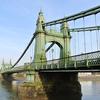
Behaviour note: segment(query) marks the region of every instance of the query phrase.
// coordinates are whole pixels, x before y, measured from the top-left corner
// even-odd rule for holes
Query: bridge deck
[[[100,51],[96,51],[96,52],[87,53],[73,56],[67,57],[69,58],[59,59],[53,60],[45,62],[39,63],[41,62],[35,63],[35,66],[33,63],[26,65],[21,66],[9,69],[1,70],[1,73],[16,73],[29,71],[33,71],[46,72],[99,72],[100,70]]]

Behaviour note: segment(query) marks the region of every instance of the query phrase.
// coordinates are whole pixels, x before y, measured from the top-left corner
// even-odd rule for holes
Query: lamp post
[[[32,57],[30,55],[30,63],[32,63]]]
[[[32,62],[32,57],[30,57],[30,62]]]
[[[30,58],[30,68],[31,70],[32,59],[31,55]]]
[[[52,53],[52,67],[50,68],[53,68],[53,55],[54,49],[51,49]]]
[[[53,59],[53,55],[54,49],[52,49],[52,61]]]

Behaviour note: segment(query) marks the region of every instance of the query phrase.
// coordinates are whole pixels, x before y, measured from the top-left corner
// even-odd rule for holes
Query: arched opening
[[[48,60],[59,59],[61,55],[62,47],[61,44],[55,41],[51,41],[49,42],[45,45],[45,50],[46,50],[46,58],[47,58],[47,62]],[[49,50],[47,50],[49,48]],[[50,47],[50,48],[49,47]]]

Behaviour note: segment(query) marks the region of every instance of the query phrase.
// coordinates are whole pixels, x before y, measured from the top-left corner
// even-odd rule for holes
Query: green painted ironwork
[[[100,71],[100,51],[95,51],[97,52],[93,52],[77,55],[68,57],[66,62],[66,60],[65,59],[67,58],[58,59],[51,60],[49,61],[45,61],[41,63],[42,62],[36,62],[34,66],[32,68],[32,63],[24,64],[26,65],[16,67],[11,69],[2,70],[1,73],[17,73],[21,72],[34,71],[44,71],[48,70],[46,71],[51,70],[69,70],[71,69],[72,71],[75,70],[75,69],[80,71],[81,69],[81,72],[83,67],[84,69],[83,68],[84,72],[86,70],[88,71],[89,68],[90,70],[89,69],[90,73],[93,68],[95,72],[95,69],[97,69],[97,66],[99,70],[97,71]],[[69,62],[68,60],[69,58]]]
[[[87,31],[91,31],[100,30],[100,26],[91,26],[93,27],[89,27],[79,28],[74,28],[68,30],[71,32],[80,32]]]
[[[2,68],[0,73],[7,73],[9,74],[22,72],[33,71],[37,71],[59,70],[67,70],[72,69],[70,70],[76,69],[80,70],[82,68],[87,68],[85,69],[91,68],[95,69],[95,67],[99,67],[97,68],[100,69],[100,51],[99,51],[88,53],[72,56],[71,57],[70,44],[71,37],[70,32],[74,32],[89,31],[100,30],[100,26],[85,27],[81,28],[76,28],[70,29],[67,22],[73,20],[74,20],[87,16],[99,13],[100,11],[100,6],[98,6],[93,8],[92,8],[88,10],[80,12],[80,13],[57,20],[46,23],[45,24],[45,20],[42,11],[39,12],[39,14],[36,25],[36,29],[34,34],[31,40],[26,48],[22,54],[13,66],[10,61],[10,65],[12,65],[8,68],[6,68],[4,62],[2,64],[3,68]],[[35,51],[34,55],[34,59],[32,63],[25,64],[22,66],[15,67],[17,64],[22,58],[32,43],[35,38],[36,42],[35,40],[35,46],[34,51]],[[47,62],[46,53],[54,44],[56,44],[59,46],[60,50],[60,57],[59,59],[55,59]],[[54,25],[57,24],[61,24],[60,28],[60,32],[56,32],[58,31],[52,29],[48,30],[46,26],[49,26]],[[45,51],[45,45],[48,43],[53,43],[48,47]]]
[[[81,11],[81,12],[67,17],[65,17],[61,19],[56,20],[49,22],[43,24],[43,26],[49,26],[57,24],[61,24],[61,23],[70,21],[74,20],[88,16],[99,13],[100,11],[100,6],[99,6],[92,8],[85,11]]]
[[[57,44],[59,46],[60,50],[60,58],[62,58],[70,56],[70,38],[71,40],[70,31],[69,33],[67,22],[62,23],[61,27],[60,32],[55,31],[51,30],[45,29],[42,24],[45,23],[44,17],[42,12],[40,12],[38,18],[36,26],[36,30],[35,32],[36,36],[35,40],[36,39],[34,51],[35,51],[34,56],[33,65],[34,67],[35,62],[43,62],[47,61],[46,55],[46,51],[48,51],[53,45],[53,44]],[[45,49],[45,45],[48,43],[52,43],[52,45],[46,50]]]

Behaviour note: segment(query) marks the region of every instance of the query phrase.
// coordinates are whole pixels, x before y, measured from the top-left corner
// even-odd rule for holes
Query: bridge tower
[[[2,70],[6,69],[5,68],[5,63],[3,58],[2,63],[1,71]]]
[[[42,25],[45,21],[44,22],[44,17],[42,11],[40,11],[39,14],[36,25],[36,31],[35,32],[36,36],[35,40],[36,38],[35,43],[35,49],[34,58],[34,62],[40,62],[41,60],[46,61],[45,47],[45,31]]]
[[[35,51],[34,55],[34,59],[33,63],[45,61],[47,61],[46,54],[45,46],[48,42],[49,43],[57,44],[60,49],[60,58],[64,58],[70,56],[70,42],[71,36],[69,31],[67,22],[63,22],[60,29],[60,32],[55,31],[57,30],[53,30],[49,29],[51,30],[46,29],[43,25],[45,22],[43,14],[42,10],[41,12],[40,10],[39,15],[37,21],[35,34],[36,34],[35,48],[34,52]]]
[[[70,48],[70,42],[71,36],[69,31],[67,22],[63,22],[65,23],[62,23],[61,28],[61,33],[63,33],[64,46],[62,50],[63,54],[62,52],[60,57],[62,57],[60,58],[69,57],[71,53]]]

